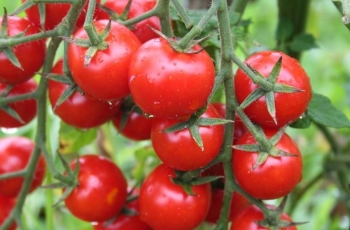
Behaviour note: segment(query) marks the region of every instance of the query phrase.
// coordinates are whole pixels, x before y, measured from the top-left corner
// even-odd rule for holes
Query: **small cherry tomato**
[[[156,38],[150,40],[142,45],[136,52],[131,61],[129,69],[129,85],[131,93],[135,103],[147,114],[162,118],[176,119],[188,116],[200,108],[205,106],[214,84],[215,72],[214,65],[211,58],[205,50],[198,53],[189,54],[175,51],[169,44],[169,42],[162,38]],[[195,45],[191,50],[198,51],[202,49],[199,45]]]
[[[19,84],[24,82],[33,77],[36,72],[42,67],[45,58],[46,48],[45,40],[38,40],[34,41],[28,42],[14,46],[12,49],[19,62],[21,65],[22,69],[19,68],[12,64],[9,60],[5,55],[4,52],[0,52],[0,83],[7,84]],[[8,24],[8,36],[14,36],[19,34],[25,32],[25,36],[33,35],[34,34],[39,33],[39,29],[35,26],[31,24],[28,20],[15,16],[7,16]],[[2,22],[3,18],[0,16],[0,25]]]
[[[126,27],[116,22],[112,21],[110,31],[105,41],[109,44],[106,49],[97,51],[91,60],[88,66],[84,66],[85,55],[87,48],[81,47],[71,43],[68,49],[68,63],[73,78],[79,87],[85,92],[91,95],[97,99],[110,101],[114,100],[118,100],[130,94],[128,83],[128,71],[131,58],[135,52],[139,47],[141,43],[133,33]],[[100,20],[92,22],[94,25],[99,33],[108,26],[108,20]],[[73,34],[73,39],[86,39],[87,35],[84,28],[80,28]]]
[[[82,94],[78,92],[73,93],[68,99],[58,106],[56,108],[55,106],[58,100],[68,87],[68,85],[55,81],[51,80],[49,82],[48,89],[50,102],[55,114],[59,116],[64,122],[72,126],[83,129],[86,129],[98,126],[112,119],[118,112],[120,108],[121,103],[118,99],[110,103],[106,101],[98,100],[87,94]],[[63,62],[61,59],[52,69],[52,73],[62,74]]]
[[[222,125],[202,126],[199,127],[199,131],[203,144],[203,148],[199,147],[191,135],[190,130],[186,129],[174,132],[164,132],[165,129],[170,127],[180,122],[176,119],[168,119],[154,118],[151,134],[152,145],[156,153],[165,165],[175,169],[185,171],[198,169],[205,166],[215,158],[219,153],[223,140],[224,128]],[[208,106],[207,111],[201,116],[204,118],[220,118],[217,112],[212,106]]]
[[[277,125],[273,120],[267,109],[267,106],[265,96],[261,97],[243,110],[249,118],[254,122],[262,126],[271,127],[281,127],[298,119],[307,108],[309,102],[312,96],[312,91],[309,77],[298,61],[281,52],[275,51],[263,51],[254,54],[248,58],[245,62],[265,77],[268,77],[271,71],[280,57],[282,57],[282,65],[276,82],[282,84],[294,87],[303,91],[300,92],[292,93],[274,93]],[[239,68],[234,78],[234,84],[237,101],[241,104],[258,86],[240,69]]]
[[[113,120],[113,124],[114,126],[118,131],[120,133],[124,136],[132,140],[136,140],[137,141],[142,140],[146,140],[150,139],[151,135],[151,130],[153,118],[148,118],[134,111],[131,111],[127,116],[127,120],[125,126],[121,127],[122,118],[123,114],[122,112],[118,113],[116,117]]]
[[[29,161],[35,146],[34,142],[27,138],[18,136],[14,136],[10,137],[5,137],[0,139],[0,175],[17,171],[24,170],[27,165]],[[23,182],[23,176],[2,180],[0,180],[0,194],[11,197],[16,197],[21,189]],[[39,158],[34,174],[33,180],[30,187],[30,192],[40,186],[44,178],[46,165],[42,154]]]
[[[171,179],[175,174],[174,170],[163,164],[155,168],[148,176],[143,183],[141,187],[139,199],[141,220],[145,221],[152,229],[183,230],[189,230],[194,229],[203,222],[209,210],[211,198],[211,189],[210,184],[204,184],[191,187],[195,195],[190,195],[186,193],[182,186],[174,184]]]
[[[116,164],[104,157],[95,155],[84,155],[79,158],[79,163],[78,184],[65,200],[65,204],[69,211],[76,217],[89,222],[101,222],[109,220],[118,214],[126,201],[127,193],[127,182],[122,172]],[[69,166],[74,170],[77,163],[75,159]]]
[[[265,228],[258,225],[257,222],[263,220],[264,216],[261,210],[252,204],[251,206],[249,206],[238,214],[233,220],[232,223],[230,230],[266,230],[269,228]],[[287,214],[283,213],[281,216],[281,219],[287,221],[292,222],[292,220]],[[281,228],[277,228],[280,230],[297,230],[297,226],[289,226],[291,227]]]
[[[10,115],[4,111],[0,109],[0,127],[9,128],[17,128],[23,126],[27,124],[35,118],[37,113],[37,104],[35,99],[25,99],[27,100],[22,100],[14,102],[8,104],[19,116],[23,122],[21,122]],[[29,79],[29,80],[20,84],[14,86],[10,91],[6,97],[7,98],[24,94],[29,93],[33,93],[37,88],[37,83],[33,79]],[[6,89],[7,85],[0,83],[0,94]]]
[[[286,134],[283,134],[282,138],[278,142],[275,147],[291,154],[296,154],[296,156],[282,156],[278,157],[268,156],[267,160],[256,168],[252,169],[258,158],[258,153],[245,151],[234,149],[232,163],[233,170],[237,183],[250,195],[258,199],[276,199],[288,195],[302,179],[302,157],[298,147],[294,141]],[[236,145],[256,144],[257,143],[253,136],[249,131],[237,141]],[[275,130],[268,130],[264,130],[267,138],[271,138],[277,131]]]

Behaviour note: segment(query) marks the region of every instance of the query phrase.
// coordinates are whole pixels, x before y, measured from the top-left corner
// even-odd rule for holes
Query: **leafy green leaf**
[[[302,117],[297,120],[290,125],[289,126],[293,128],[305,129],[309,127],[310,127],[311,123],[311,118],[308,116],[304,116],[306,117]]]
[[[303,33],[295,36],[289,46],[291,49],[292,50],[296,52],[300,52],[314,48],[317,48],[318,46],[313,35],[305,33]]]
[[[324,125],[328,127],[337,128],[350,128],[350,122],[346,115],[335,107],[333,105],[329,99],[321,94],[313,93],[313,97],[308,106],[308,116],[315,122]]]
[[[65,154],[76,153],[83,147],[91,143],[96,138],[97,134],[97,129],[79,130],[63,122],[61,122],[59,133],[60,146],[58,150],[61,154]]]

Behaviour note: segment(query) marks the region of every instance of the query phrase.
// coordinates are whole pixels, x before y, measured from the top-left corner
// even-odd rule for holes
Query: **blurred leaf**
[[[311,119],[315,122],[324,125],[328,127],[337,128],[350,128],[350,122],[349,120],[343,112],[334,107],[330,100],[326,97],[320,94],[314,93],[312,99],[309,104],[308,109],[308,114]]]
[[[150,147],[143,147],[135,151],[136,165],[136,166],[133,171],[132,175],[134,180],[136,181],[136,185],[137,185],[141,184],[144,179],[149,173],[152,169],[159,165],[160,161],[155,152],[153,148],[149,146]]]
[[[292,41],[289,45],[290,49],[296,52],[300,52],[308,50],[313,48],[317,48],[318,46],[313,35],[305,33],[303,33],[295,36]]]
[[[310,127],[311,123],[311,118],[308,116],[300,118],[291,124],[290,127],[295,128],[301,129],[305,129],[309,127]]]
[[[63,122],[61,122],[59,133],[60,146],[58,150],[60,154],[65,154],[76,153],[83,147],[89,144],[93,141],[94,141],[97,135],[97,129],[79,130]]]

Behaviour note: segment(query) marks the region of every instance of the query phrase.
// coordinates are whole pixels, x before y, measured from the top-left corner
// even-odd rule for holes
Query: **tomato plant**
[[[139,199],[140,209],[140,218],[148,224],[152,229],[193,229],[199,225],[205,218],[210,207],[211,195],[211,189],[209,184],[204,184],[191,187],[195,195],[190,195],[186,193],[182,186],[174,184],[170,179],[175,176],[174,170],[163,164],[155,168],[146,178],[141,187]]]
[[[276,199],[285,196],[291,192],[300,181],[302,177],[302,157],[298,147],[292,139],[286,134],[283,135],[276,145],[276,147],[290,154],[296,154],[293,156],[268,156],[265,162],[255,168],[254,167],[258,159],[258,152],[249,152],[235,149],[233,152],[232,165],[237,183],[248,193],[252,196],[259,199]],[[238,145],[251,144],[257,143],[252,134],[248,132],[239,139],[236,144]],[[276,133],[276,130],[265,129],[264,131],[267,137],[270,138]]]
[[[260,73],[263,77],[268,77],[272,70],[278,59],[282,57],[282,65],[276,82],[297,88],[301,92],[287,93],[274,93],[275,98],[274,99],[277,125],[268,111],[265,96],[260,97],[259,99],[251,103],[244,111],[251,120],[263,126],[272,127],[280,127],[293,122],[299,118],[305,111],[312,96],[312,92],[309,77],[305,71],[296,60],[281,52],[273,51],[264,51],[262,52],[258,52],[250,56],[245,62],[248,65]],[[256,84],[239,68],[234,78],[234,85],[238,102],[242,103],[247,97],[250,94],[260,86]]]
[[[24,82],[33,77],[35,73],[41,68],[44,62],[46,49],[45,40],[40,40],[36,41],[33,41],[17,45],[12,48],[13,52],[17,59],[20,65],[20,68],[12,63],[6,56],[4,52],[0,52],[0,83],[7,84],[19,84]],[[17,16],[7,16],[7,36],[14,36],[19,35],[24,32],[24,36],[27,36],[35,34],[39,32],[38,28],[25,19]],[[0,23],[4,22],[3,21],[3,17],[0,18]],[[6,29],[2,25],[1,29]]]
[[[4,174],[17,171],[24,170],[28,163],[34,148],[34,142],[27,138],[18,136],[12,137],[5,137],[0,139],[0,175]],[[3,180],[0,180],[0,194],[11,197],[16,197],[19,193],[20,190],[23,183],[23,176],[19,176],[17,177],[11,178]],[[41,156],[38,161],[37,164],[30,188],[30,191],[32,191],[42,184],[45,174],[45,159]]]
[[[62,95],[67,90],[69,86],[63,83],[56,81],[50,80],[49,82],[48,89],[49,97],[54,113],[58,115],[63,121],[72,126],[83,129],[95,127],[101,125],[106,122],[110,120],[118,113],[121,103],[119,100],[114,101],[110,103],[104,101],[98,100],[87,94],[83,94],[77,91],[61,104],[57,105],[58,100]],[[52,70],[52,73],[63,74],[63,61],[61,60],[56,63]]]
[[[156,33],[152,31],[150,27],[160,31],[160,23],[159,18],[153,16],[137,23],[133,27],[132,32],[137,36],[139,40],[143,43],[151,39],[159,37]],[[144,13],[149,11],[154,8],[157,2],[156,0],[133,0],[130,8],[126,18],[129,19],[134,18]],[[103,4],[108,7],[117,13],[121,14],[125,8],[129,0],[122,0],[116,1],[112,0],[108,0]],[[109,19],[108,13],[101,11],[99,19]]]
[[[143,44],[136,52],[131,61],[129,71],[129,83],[131,94],[135,103],[147,114],[163,118],[180,118],[189,115],[206,104],[214,83],[215,71],[213,63],[209,55],[204,50],[194,54],[181,53],[174,50],[169,44],[169,42],[161,38],[155,38]],[[201,50],[201,46],[197,45],[191,49],[197,51]]]
[[[255,206],[251,205],[242,211],[233,219],[232,224],[230,230],[236,230],[245,229],[254,230],[258,230],[269,229],[267,228],[262,227],[256,222],[264,219],[263,213]],[[284,212],[281,216],[281,220],[289,221],[290,222],[292,221],[290,217],[286,214]],[[292,226],[288,227],[283,227],[277,229],[281,230],[297,230],[297,226]]]
[[[78,159],[79,165],[78,178],[78,184],[64,201],[66,206],[72,214],[81,219],[92,222],[93,221],[100,222],[109,220],[118,214],[126,201],[127,191],[127,183],[124,176],[119,167],[109,160],[101,156],[93,155],[84,155]],[[77,165],[77,160],[71,162],[70,166],[73,170]]]
[[[167,119],[155,118],[152,125],[151,138],[153,147],[156,153],[165,165],[175,169],[184,171],[193,170],[203,167],[213,160],[219,153],[222,143],[224,130],[222,125],[204,126],[199,127],[199,133],[203,142],[203,149],[199,146],[192,137],[189,128],[174,132],[165,132],[165,130],[179,122],[175,119]],[[207,111],[201,116],[205,118],[220,118],[213,106],[208,106]]]
[[[17,128],[23,126],[27,124],[34,119],[37,113],[37,104],[35,99],[27,99],[29,100],[24,100],[11,103],[7,105],[16,112],[21,119],[21,122],[3,110],[0,110],[0,127],[9,128]],[[37,88],[37,83],[33,79],[29,79],[29,80],[23,83],[14,86],[9,92],[6,96],[9,98],[14,96],[21,95],[28,93],[33,93]],[[0,93],[4,93],[7,86],[6,84],[0,84]]]
[[[85,92],[100,100],[118,100],[130,94],[130,91],[128,85],[128,71],[131,58],[140,45],[140,42],[134,34],[126,27],[116,22],[111,22],[111,27],[108,35],[105,41],[108,45],[106,49],[97,51],[88,66],[84,65],[87,48],[81,47],[73,43],[69,45],[68,54],[68,61],[70,70],[74,80],[81,89]],[[108,23],[108,20],[99,20],[94,22],[97,31],[100,32],[105,29]],[[73,37],[76,39],[86,39],[87,35],[84,29],[80,28],[74,33]]]

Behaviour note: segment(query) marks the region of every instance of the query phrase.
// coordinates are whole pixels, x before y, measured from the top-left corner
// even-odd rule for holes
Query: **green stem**
[[[6,97],[4,98],[0,97],[0,106],[10,103],[23,100],[31,99],[36,98],[37,93],[35,92],[31,93],[28,93],[14,96],[10,97]]]
[[[67,3],[72,4],[76,2],[76,0],[53,0],[55,1],[51,0],[31,0],[32,2],[36,4],[41,3],[54,3],[52,2],[57,3]]]
[[[193,27],[192,28],[178,43],[178,46],[183,49],[185,49],[192,40],[199,35],[200,35],[203,30],[211,18],[215,15],[218,10],[220,6],[220,2],[218,1],[214,1],[211,6],[203,17],[198,23],[198,24]]]
[[[10,179],[11,178],[24,176],[26,174],[26,170],[24,168],[23,170],[12,172],[0,175],[0,180]]]
[[[184,23],[186,28],[189,28],[193,26],[193,22],[189,17],[186,12],[184,8],[178,0],[172,0],[172,2],[179,14],[182,19],[182,20]]]
[[[45,192],[45,198],[46,196],[45,205],[45,212],[46,226],[46,230],[53,230],[55,229],[54,216],[54,209],[52,208],[54,204],[54,190],[52,189],[46,189]],[[47,184],[51,184],[52,182],[52,178],[49,172],[46,175],[46,180]]]
[[[95,9],[96,1],[97,0],[89,0],[88,9],[84,24],[84,28],[89,38],[90,42],[93,46],[97,46],[100,42],[101,44],[101,38],[100,38],[96,29],[92,22]],[[82,1],[85,2],[87,1]]]
[[[174,37],[174,36],[171,24],[169,8],[170,2],[170,0],[161,0],[163,1],[158,1],[156,6],[155,9],[157,10],[157,14],[159,18],[161,27],[161,31],[165,36],[170,37]]]
[[[249,0],[234,0],[231,5],[230,7],[230,11],[239,14],[239,18],[238,23],[240,22],[244,11],[249,2]]]

